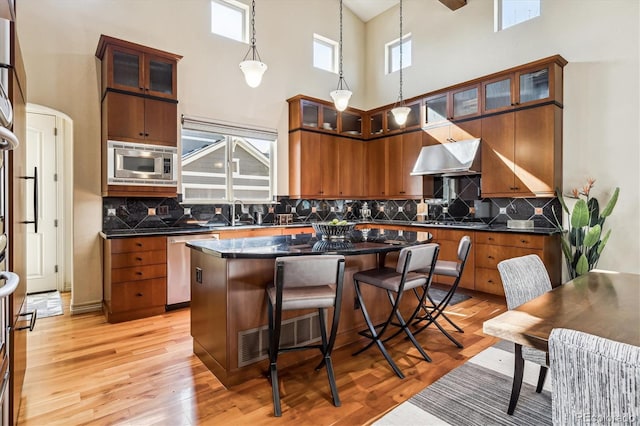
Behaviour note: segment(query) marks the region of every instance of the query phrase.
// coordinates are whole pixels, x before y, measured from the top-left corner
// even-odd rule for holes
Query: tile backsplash
[[[536,228],[555,228],[554,209],[560,217],[561,206],[557,198],[479,198],[480,177],[474,175],[445,179],[436,186],[435,198],[427,200],[429,220],[470,221],[480,221],[490,224],[505,224],[510,219],[532,219]],[[264,223],[277,223],[280,215],[292,215],[287,218],[294,223],[304,223],[330,220],[334,218],[353,220],[361,219],[361,209],[366,201],[372,220],[416,221],[420,199],[394,200],[345,200],[291,199],[280,196],[277,202],[266,204],[235,204],[236,223],[254,223],[259,215]],[[202,224],[225,226],[231,224],[231,204],[198,205],[180,204],[173,198],[125,198],[105,197],[103,201],[103,231],[129,229],[163,228],[196,226]]]

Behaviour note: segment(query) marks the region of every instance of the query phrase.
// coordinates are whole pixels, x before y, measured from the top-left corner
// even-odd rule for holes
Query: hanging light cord
[[[256,56],[261,63],[262,61],[258,52],[257,51],[255,33],[256,35],[255,26],[255,0],[252,1],[251,22],[251,37],[250,41],[251,45],[247,53],[244,58],[245,61],[251,51],[252,55],[252,59],[256,61]]]
[[[399,66],[400,66],[399,73],[399,99],[400,103],[399,107],[403,105],[403,91],[402,93],[403,85],[403,39],[402,41],[403,33],[403,7],[402,5],[404,1],[400,0],[399,7],[400,5],[400,26],[399,24],[400,32],[400,39],[399,44],[400,42],[399,51],[400,55]]]
[[[349,87],[343,77],[343,50],[342,46],[343,42],[342,43],[343,36],[342,38],[343,30],[343,2],[344,1],[340,0],[339,21],[339,80],[337,88],[339,90],[343,90],[343,83],[349,90]]]

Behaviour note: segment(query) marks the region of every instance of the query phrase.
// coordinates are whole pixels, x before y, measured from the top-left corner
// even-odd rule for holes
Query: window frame
[[[211,27],[210,29],[211,33],[232,40],[244,43],[248,45],[250,41],[249,32],[249,5],[240,2],[235,0],[211,0],[211,9],[210,14]],[[214,31],[213,19],[214,11],[214,4],[233,10],[238,11],[242,14],[242,24],[243,28],[241,29],[242,39],[240,40],[218,32]]]
[[[387,75],[399,71],[399,69],[392,69],[393,61],[392,62],[393,56],[392,52],[395,47],[399,47],[400,43],[400,39],[399,37],[385,44],[385,74]],[[402,36],[402,43],[406,45],[407,41],[411,43],[410,49],[409,51],[411,52],[413,44],[412,33],[408,33]],[[405,52],[405,45],[403,47],[403,64],[402,68],[405,69],[412,65],[412,52],[410,57],[411,61],[408,65],[405,61],[406,56]]]
[[[182,195],[182,202],[188,204],[229,204],[237,200],[249,203],[268,203],[272,201],[277,189],[277,146],[278,136],[275,130],[252,127],[205,119],[183,116],[180,141],[182,151],[183,131],[202,132],[223,136],[223,145],[219,148],[224,150],[224,173],[184,172],[182,165],[182,153],[181,157],[180,180],[180,191]],[[268,195],[264,198],[244,198],[234,193],[234,186],[237,190],[243,185],[234,184],[234,178],[242,179],[240,160],[233,156],[234,149],[238,138],[252,140],[263,140],[269,143],[269,156],[268,161],[269,177],[253,176],[253,180],[269,180]],[[186,186],[193,188],[211,188],[224,189],[225,197],[207,199],[199,198],[185,198]],[[212,184],[190,183],[185,186],[183,178],[185,176],[203,176],[224,175],[224,184]]]
[[[531,1],[538,1],[538,14],[518,22],[516,22],[508,26],[504,27],[503,16],[504,2],[509,0],[494,0],[494,32],[502,31],[516,26],[541,16],[542,14],[542,8],[543,0],[528,0]]]
[[[339,50],[339,43],[327,37],[314,33],[313,36],[313,43],[312,47],[313,51],[313,66],[314,68],[334,73],[334,74],[338,74]],[[332,60],[331,69],[324,68],[316,65],[316,43],[326,46],[330,48],[332,52],[331,56]]]

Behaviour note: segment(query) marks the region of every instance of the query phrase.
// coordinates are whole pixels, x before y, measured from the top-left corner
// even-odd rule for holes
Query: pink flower
[[[577,188],[573,188],[571,191],[571,193],[574,198],[578,198],[580,194],[579,190]]]

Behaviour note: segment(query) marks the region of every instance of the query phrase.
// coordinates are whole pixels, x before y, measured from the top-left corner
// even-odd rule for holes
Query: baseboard
[[[80,314],[91,312],[102,311],[102,302],[101,301],[97,302],[78,304],[70,304],[70,311],[71,315]]]

